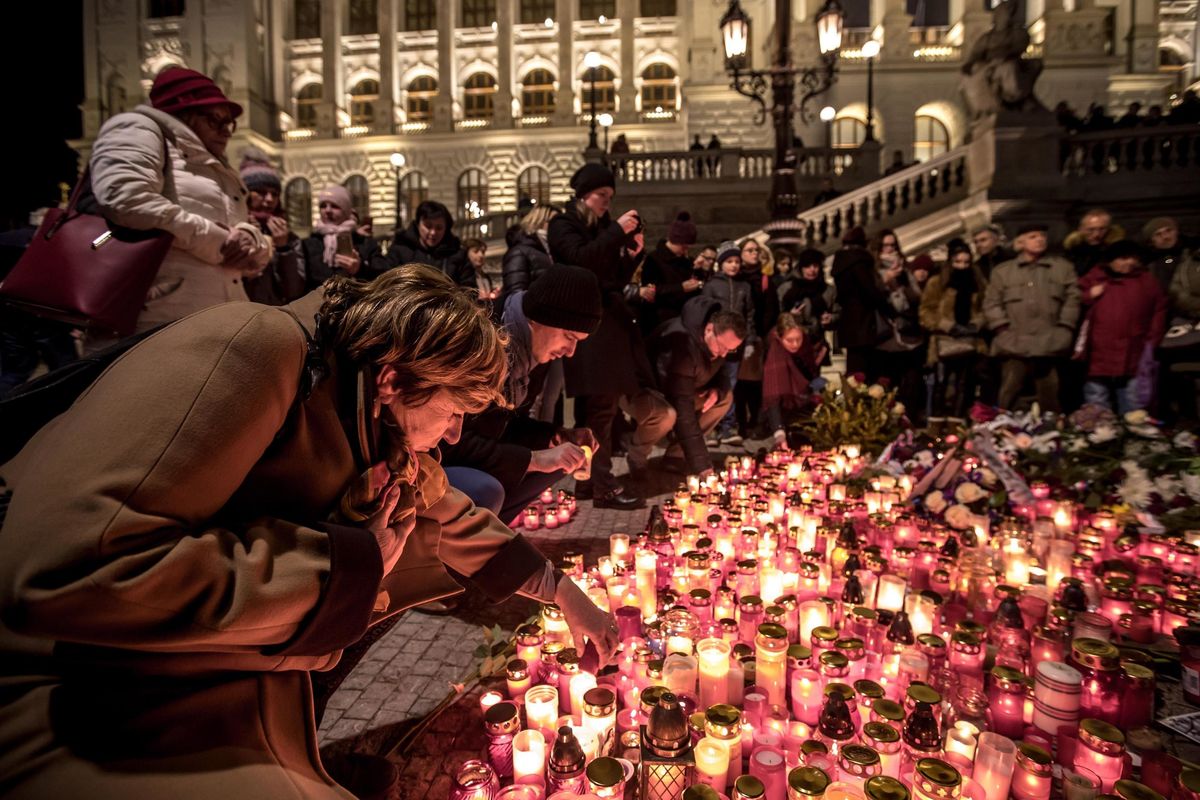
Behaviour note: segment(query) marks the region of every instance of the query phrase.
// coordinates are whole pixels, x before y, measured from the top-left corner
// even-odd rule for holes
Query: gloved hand
[[[583,653],[583,637],[586,636],[596,648],[599,658],[598,668],[605,666],[613,661],[619,644],[617,627],[611,615],[595,606],[585,592],[572,580],[564,575],[558,581],[554,601],[561,609],[580,653]]]

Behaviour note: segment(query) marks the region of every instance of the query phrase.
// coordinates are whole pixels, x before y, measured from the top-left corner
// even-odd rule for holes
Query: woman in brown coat
[[[955,239],[950,245],[948,257],[940,272],[929,280],[922,296],[919,314],[921,326],[931,333],[927,362],[937,370],[932,416],[964,419],[974,399],[982,360],[986,351],[986,343],[981,334],[985,321],[982,309],[986,280],[981,271],[974,263],[971,252],[964,242]]]
[[[66,412],[44,427],[0,473],[9,501],[0,529],[0,795],[9,798],[287,798],[351,800],[319,763],[309,670],[328,670],[368,626],[414,605],[474,587],[498,602],[515,594],[559,603],[577,637],[586,633],[606,660],[615,642],[615,625],[529,543],[449,485],[433,454],[440,439],[456,441],[464,415],[502,399],[505,368],[504,340],[479,306],[436,270],[409,264],[368,283],[339,278],[287,307],[232,302],[206,309],[145,339],[115,362]]]

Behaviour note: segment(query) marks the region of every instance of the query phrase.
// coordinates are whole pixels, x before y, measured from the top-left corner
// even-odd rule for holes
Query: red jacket
[[[1132,273],[1121,275],[1110,271],[1104,263],[1090,269],[1079,282],[1090,325],[1088,345],[1088,377],[1122,377],[1136,374],[1139,360],[1146,345],[1157,345],[1165,333],[1167,299],[1158,282],[1144,267],[1137,267]],[[1106,290],[1097,298],[1091,297],[1091,289],[1100,284],[1106,284]]]

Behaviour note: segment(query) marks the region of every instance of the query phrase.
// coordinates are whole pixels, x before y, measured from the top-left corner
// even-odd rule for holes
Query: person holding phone
[[[359,233],[350,195],[345,187],[333,183],[318,194],[319,222],[314,226],[312,235],[304,242],[303,249],[308,286],[311,290],[335,275],[364,279],[374,277],[380,270],[382,258],[378,244],[374,240]]]
[[[282,182],[280,174],[263,151],[255,147],[250,147],[243,151],[239,171],[249,193],[248,204],[250,216],[264,234],[271,239],[275,250],[262,275],[243,277],[245,292],[251,301],[271,305],[281,305],[297,299],[307,292],[301,239],[289,230],[288,222],[281,209]]]
[[[406,265],[368,282],[341,276],[286,307],[231,302],[201,311],[148,337],[117,359],[69,410],[40,430],[14,459],[0,466],[0,587],[0,675],[6,698],[0,721],[0,784],[7,798],[292,798],[350,800],[354,796],[331,778],[319,756],[310,671],[329,671],[369,627],[422,602],[453,596],[469,585],[496,603],[517,595],[558,604],[576,641],[594,645],[602,667],[619,644],[615,622],[535,547],[449,485],[435,454],[440,441],[456,442],[466,414],[502,401],[507,365],[504,338],[474,299],[428,266]]]

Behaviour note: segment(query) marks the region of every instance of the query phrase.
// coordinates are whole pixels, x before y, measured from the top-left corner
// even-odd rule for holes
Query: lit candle
[[[823,682],[819,673],[811,669],[794,670],[791,681],[791,689],[792,711],[795,718],[811,727],[817,724],[823,701]]]
[[[877,590],[874,608],[896,612],[903,609],[907,582],[903,577],[889,573],[880,575],[877,582]]]
[[[569,682],[570,704],[570,710],[573,717],[582,718],[584,706],[584,695],[590,690],[597,687],[596,676],[588,672],[581,672],[571,676]]]
[[[799,641],[806,644],[811,640],[812,630],[817,627],[830,625],[828,605],[820,600],[809,600],[800,604],[798,611],[799,624],[798,629]]]
[[[546,760],[546,741],[542,731],[530,729],[517,733],[513,740],[513,752],[514,782],[519,784],[524,783],[543,783]]]
[[[962,728],[956,726],[947,730],[944,746],[944,753],[949,754],[954,753],[962,756],[969,761],[973,761],[977,747],[976,735]]]
[[[559,700],[557,687],[550,685],[541,684],[532,687],[525,694],[526,715],[529,727],[543,732],[556,730],[555,725],[558,715]]]
[[[541,518],[540,509],[536,506],[531,506],[524,511],[524,528],[531,531],[539,530],[541,526]]]
[[[755,641],[756,683],[767,691],[769,705],[783,706],[786,704],[786,661],[788,644],[786,628],[774,623],[767,623],[759,626]]]
[[[557,517],[557,510],[548,510],[545,514],[543,524],[546,529],[556,529],[559,525],[559,521]]]
[[[730,754],[729,749],[723,741],[705,735],[694,747],[694,755],[696,764],[697,778],[702,782],[710,786],[719,793],[724,793],[727,785],[730,762]]]
[[[759,748],[752,754],[750,762],[750,774],[762,781],[765,789],[764,800],[786,800],[786,778],[785,759],[779,751],[767,748]]]
[[[1016,800],[1049,800],[1051,790],[1053,762],[1049,753],[1041,747],[1023,741],[1017,747],[1016,763],[1011,786],[1012,797]]]
[[[699,661],[699,673],[700,707],[707,708],[715,704],[728,702],[728,675],[730,667],[731,645],[722,639],[714,638],[706,638],[697,643],[696,650]]]
[[[572,513],[570,508],[565,505],[559,505],[557,509],[557,519],[560,524],[569,522],[571,519]]]
[[[656,581],[657,559],[656,552],[649,550],[637,550],[635,557],[636,581],[641,606],[643,618],[648,620],[654,617],[656,612]]]
[[[626,562],[630,544],[630,538],[628,534],[620,533],[614,533],[609,536],[610,548],[609,556],[614,564]]]
[[[974,779],[984,788],[987,800],[1007,800],[1013,773],[1015,767],[1016,745],[1008,738],[992,732],[984,732],[979,735],[974,763]]]

